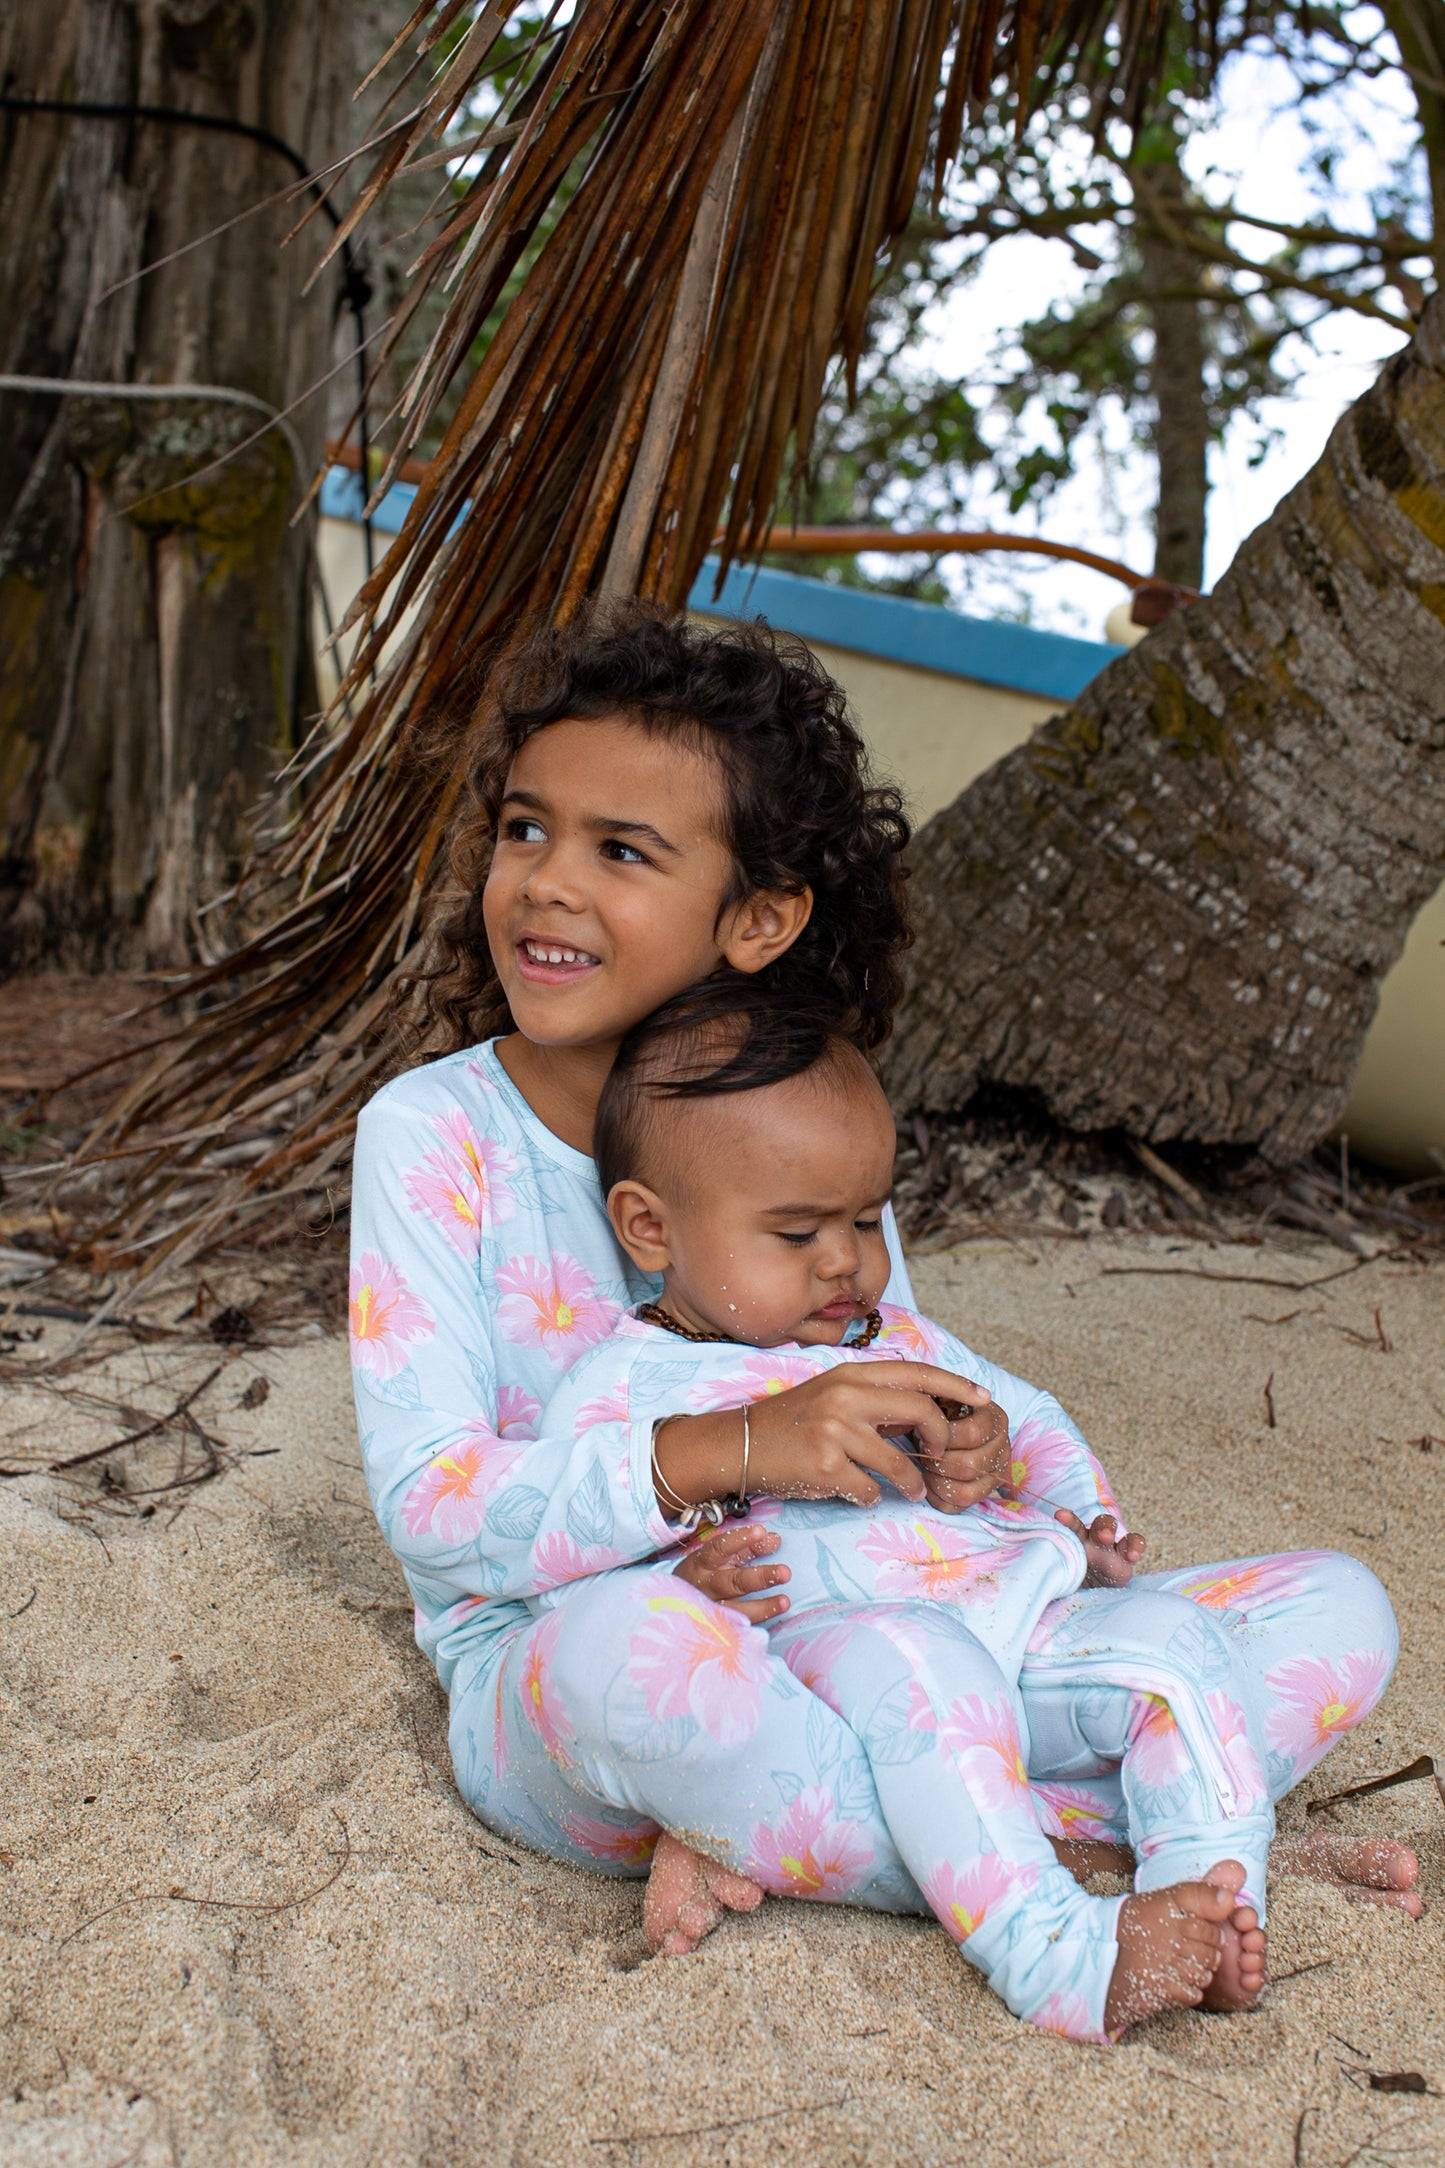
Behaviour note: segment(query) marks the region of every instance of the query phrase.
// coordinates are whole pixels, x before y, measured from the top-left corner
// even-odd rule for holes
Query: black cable
[[[306,159],[290,144],[272,132],[238,119],[143,103],[39,98],[0,91],[0,111],[115,120],[143,120],[168,125],[182,125],[245,137],[286,160],[304,183],[335,231],[342,218],[313,175]],[[371,281],[346,236],[340,243],[342,278],[337,304],[350,309],[356,330],[358,383],[358,431],[360,442],[365,563],[368,577],[374,568],[373,525],[364,508],[370,493],[370,449],[367,410],[366,322],[365,310],[373,296]]]

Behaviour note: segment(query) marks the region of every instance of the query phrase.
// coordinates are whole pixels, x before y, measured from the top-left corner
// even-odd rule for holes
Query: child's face
[[[811,898],[756,898],[725,912],[722,906],[734,873],[731,854],[721,835],[723,782],[717,766],[703,752],[622,721],[563,721],[538,732],[517,754],[509,775],[482,907],[493,960],[518,1031],[540,1046],[575,1047],[613,1041],[672,995],[713,971],[723,957],[745,970],[759,968],[785,949],[806,920]]]
[[[881,1089],[860,1055],[844,1076],[800,1077],[754,1092],[670,1105],[665,1115],[667,1166],[654,1187],[634,1182],[616,1184],[608,1204],[619,1238],[643,1269],[663,1272],[666,1302],[684,1321],[756,1345],[838,1345],[852,1322],[879,1300],[891,1270],[880,1218],[890,1192],[896,1139],[892,1115]]]

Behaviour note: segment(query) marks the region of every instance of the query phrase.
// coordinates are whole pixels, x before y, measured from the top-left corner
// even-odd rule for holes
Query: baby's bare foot
[[[1254,2008],[1265,1983],[1266,1936],[1252,1905],[1238,1903],[1221,1930],[1221,1950],[1219,1966],[1202,1999],[1202,2007],[1215,2012],[1230,2012]]]
[[[1420,1918],[1422,1903],[1415,1885],[1419,1870],[1417,1855],[1406,1845],[1388,1837],[1358,1838],[1321,1830],[1312,1830],[1277,1840],[1270,1853],[1271,1873],[1320,1880],[1338,1887],[1352,1899],[1401,1909],[1413,1918]]]
[[[1209,1879],[1127,1897],[1121,1909],[1117,1931],[1118,1951],[1105,2008],[1105,2028],[1116,2035],[1141,2019],[1169,2007],[1199,2005],[1220,1964],[1223,1928],[1234,1913],[1236,1896],[1244,1881],[1244,1869],[1228,1860],[1211,1869]]]
[[[644,1903],[643,1922],[647,1944],[656,1954],[672,1956],[691,1954],[728,1911],[751,1912],[761,1903],[765,1892],[757,1882],[728,1870],[665,1832],[656,1845]]]

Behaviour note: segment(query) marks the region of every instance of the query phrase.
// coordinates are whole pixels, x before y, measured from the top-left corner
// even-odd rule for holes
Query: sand
[[[154,1413],[224,1360],[200,1407],[238,1455],[229,1472],[145,1520],[105,1515],[104,1496],[33,1475],[0,1484],[0,1633],[7,1695],[0,1870],[0,2161],[30,2168],[154,2168],[154,2164],[477,2164],[893,2163],[1066,2168],[1087,2162],[1291,2164],[1445,2160],[1445,1814],[1428,1783],[1340,1809],[1340,1827],[1399,1831],[1420,1847],[1427,1914],[1419,1925],[1298,1881],[1275,1886],[1270,1987],[1256,2015],[1151,2020],[1115,2051],[1071,2046],[1013,2022],[933,1924],[771,1901],[681,1962],[642,1962],[639,1886],[589,1878],[498,1842],[466,1813],[450,1786],[441,1693],[411,1642],[409,1612],[364,1500],[339,1339],[291,1333],[291,1344],[234,1356],[188,1340],[128,1351],[81,1382]],[[1400,1611],[1405,1655],[1387,1702],[1307,1787],[1316,1794],[1445,1746],[1445,1270],[1383,1260],[1305,1292],[1194,1276],[1246,1272],[1295,1284],[1341,1268],[1340,1252],[1111,1240],[969,1247],[918,1260],[921,1302],[1008,1366],[1053,1385],[1096,1441],[1160,1564],[1304,1544],[1351,1548],[1382,1574]],[[7,1467],[116,1434],[68,1403],[12,1385],[0,1417]],[[1371,2091],[1366,2071],[1423,2073],[1429,2094]],[[257,1376],[270,1380],[263,1406],[237,1405]]]

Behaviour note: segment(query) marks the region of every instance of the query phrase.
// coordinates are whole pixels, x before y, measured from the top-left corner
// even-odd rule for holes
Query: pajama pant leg
[[[845,1723],[795,1679],[762,1630],[693,1590],[665,1565],[579,1581],[561,1604],[515,1636],[501,1659],[484,1656],[475,1676],[452,1678],[450,1741],[458,1786],[471,1809],[489,1826],[567,1862],[622,1875],[645,1876],[660,1827],[775,1892],[908,1914],[928,1909],[888,1833],[862,1744]]]
[[[1375,1707],[1390,1679],[1398,1651],[1398,1634],[1388,1597],[1373,1572],[1342,1553],[1296,1552],[1136,1576],[1123,1595],[1167,1594],[1184,1598],[1212,1617],[1228,1638],[1239,1684],[1238,1699],[1249,1715],[1253,1742],[1262,1757],[1270,1799],[1276,1802]],[[1128,1814],[1117,1761],[1101,1756],[1092,1768],[1079,1761],[1074,1782],[1061,1786],[1049,1780],[1050,1772],[1029,1762],[1045,1826],[1062,1835],[1128,1842]],[[1038,1678],[1027,1656],[1019,1684],[1027,1716]]]
[[[1093,1898],[1058,1864],[1031,1800],[1010,1684],[994,1658],[951,1607],[922,1601],[878,1601],[812,1609],[773,1626],[771,1643],[812,1694],[843,1718],[867,1754],[882,1811],[899,1853],[935,1915],[1016,2016],[1074,2037],[1103,2040],[1106,1997],[1117,1954],[1116,1931],[1121,1901]],[[751,1871],[783,1880],[812,1877],[817,1808],[805,1793],[755,1853]],[[793,1894],[812,1894],[793,1879]]]
[[[1071,1779],[1117,1767],[1130,1840],[1139,1859],[1136,1887],[1147,1890],[1202,1876],[1223,1859],[1236,1859],[1246,1868],[1245,1897],[1263,1915],[1266,1862],[1274,1819],[1262,1762],[1260,1713],[1249,1707],[1251,1683],[1225,1622],[1182,1596],[1135,1586],[1126,1589],[1086,1591],[1048,1606],[1029,1645],[1025,1707],[1030,1736],[1030,1773],[1044,1782],[1045,1798],[1067,1796]]]

